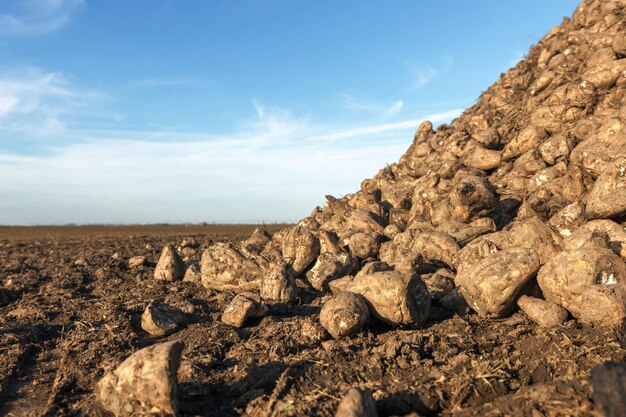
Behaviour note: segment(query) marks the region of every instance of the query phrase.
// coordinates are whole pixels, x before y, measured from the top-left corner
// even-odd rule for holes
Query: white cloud
[[[8,96],[0,96],[0,119],[14,109],[19,102],[19,99],[16,97],[6,95]]]
[[[416,69],[413,74],[414,78],[413,83],[411,87],[415,89],[419,89],[427,84],[438,74],[437,70],[431,67],[427,67],[422,69]]]
[[[311,140],[316,141],[333,141],[350,138],[363,137],[400,130],[407,129],[414,127],[415,128],[425,120],[429,120],[435,124],[451,120],[457,117],[462,113],[462,108],[429,115],[422,118],[390,123],[355,128],[337,132],[328,133],[318,136],[312,137]]]
[[[20,36],[39,35],[55,31],[63,27],[68,24],[76,10],[86,5],[86,0],[26,0],[21,3],[20,9],[17,13],[11,14],[0,14],[0,36]]]
[[[306,129],[308,129],[309,121],[307,117],[295,118],[292,116],[291,112],[285,109],[274,107],[268,107],[262,104],[257,100],[252,101],[258,119],[242,123],[239,127],[240,132],[237,143],[242,143],[253,144],[259,146],[283,146]]]
[[[0,74],[0,137],[18,131],[26,131],[39,135],[54,135],[65,130],[64,116],[68,115],[86,101],[94,99],[99,95],[94,92],[80,92],[68,82],[62,74],[51,72],[46,72],[36,68],[23,68],[18,71]]]
[[[402,110],[404,106],[404,101],[402,100],[397,100],[393,105],[383,112],[382,117],[385,120],[390,118],[400,113]]]
[[[373,114],[384,120],[391,118],[401,112],[404,106],[404,100],[390,101],[386,101],[378,100],[368,96],[352,91],[346,91],[337,94],[339,106],[344,109],[355,112],[363,112]]]
[[[193,133],[177,132],[169,133],[167,141],[150,139],[161,132],[81,132],[82,142],[58,146],[54,151],[41,155],[22,156],[0,153],[0,178],[12,178],[0,183],[0,224],[91,222],[130,223],[208,221],[225,222],[294,221],[306,215],[316,205],[323,204],[324,194],[343,195],[357,190],[362,179],[373,176],[381,167],[397,160],[411,143],[413,132],[421,119],[363,127],[337,128],[312,123],[308,117],[294,118],[288,110],[267,107],[255,101],[256,118],[241,125],[232,135],[213,136],[200,132]],[[456,116],[458,111],[426,116],[436,122]]]
[[[437,76],[447,71],[453,66],[454,62],[453,58],[447,54],[444,58],[444,63],[440,67],[436,67],[429,65],[418,65],[411,63],[404,63],[411,68],[412,79],[408,88],[415,89],[420,89],[432,81]]]

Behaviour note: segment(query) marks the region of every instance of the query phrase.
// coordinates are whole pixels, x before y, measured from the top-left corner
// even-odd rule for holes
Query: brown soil
[[[234,294],[212,291],[189,282],[159,283],[152,279],[154,265],[129,270],[127,258],[145,254],[154,264],[164,244],[178,244],[184,236],[194,236],[200,244],[196,258],[215,240],[241,240],[251,231],[251,226],[166,227],[0,228],[0,277],[11,301],[0,310],[0,415],[98,415],[92,391],[97,380],[135,351],[156,341],[181,340],[186,344],[179,372],[181,415],[223,416],[238,415],[333,415],[340,397],[353,385],[372,388],[380,416],[401,415],[416,411],[422,415],[591,415],[590,368],[607,360],[625,361],[626,357],[617,333],[585,327],[573,320],[554,330],[541,329],[520,312],[502,320],[480,320],[476,314],[462,318],[436,308],[424,330],[391,330],[374,322],[352,339],[316,341],[308,337],[307,326],[317,326],[320,299],[306,292],[299,305],[272,310],[269,316],[244,329],[232,329],[220,323],[219,316]],[[154,338],[140,329],[140,317],[147,303],[160,299],[188,312],[188,327],[166,338]],[[86,264],[74,265],[77,258],[83,258]]]

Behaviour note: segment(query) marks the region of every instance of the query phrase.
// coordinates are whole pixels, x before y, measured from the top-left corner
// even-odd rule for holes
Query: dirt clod
[[[625,363],[607,362],[593,368],[591,374],[591,378],[593,389],[593,396],[594,408],[596,415],[603,417],[616,417],[626,415],[626,367]]]
[[[5,289],[0,288],[0,307],[2,307],[6,305],[10,302],[8,294]]]

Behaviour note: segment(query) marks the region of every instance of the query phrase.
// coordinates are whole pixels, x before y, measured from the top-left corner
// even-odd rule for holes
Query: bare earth
[[[592,367],[608,360],[625,361],[626,351],[620,345],[620,336],[615,332],[586,327],[573,320],[555,329],[540,328],[520,311],[505,319],[484,320],[473,314],[462,318],[435,307],[427,326],[419,330],[391,330],[373,321],[358,336],[334,342],[327,334],[317,339],[317,315],[324,298],[305,290],[299,305],[271,309],[269,316],[240,330],[221,324],[219,316],[234,294],[216,292],[190,282],[161,283],[151,278],[163,244],[179,244],[184,237],[195,237],[199,245],[193,258],[199,259],[204,249],[216,241],[239,241],[248,236],[254,226],[163,226],[0,228],[0,286],[8,294],[8,304],[0,308],[0,415],[99,415],[92,392],[97,380],[138,349],[160,341],[181,340],[185,345],[178,376],[181,414],[207,416],[260,415],[333,415],[339,400],[352,385],[371,388],[380,416],[401,415],[416,411],[421,415],[591,415],[589,374]],[[148,302],[162,300],[187,312],[188,327],[170,336],[157,338],[146,333],[140,328],[140,317]],[[135,269],[128,268],[128,258],[137,255],[146,255],[152,264]]]

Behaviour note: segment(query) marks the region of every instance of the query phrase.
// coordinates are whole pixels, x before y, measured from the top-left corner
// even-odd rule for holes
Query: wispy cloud
[[[402,100],[398,100],[390,107],[382,113],[382,118],[385,120],[391,118],[396,115],[400,113],[404,107],[404,101]]]
[[[438,73],[438,71],[432,67],[424,67],[426,68],[415,69],[413,72],[413,82],[411,88],[418,89],[428,84]]]
[[[254,120],[242,123],[240,127],[240,137],[251,144],[256,144],[262,146],[270,145],[277,146],[281,146],[286,144],[296,136],[302,133],[308,129],[310,125],[309,119],[305,116],[297,118],[294,118],[290,111],[286,109],[274,107],[269,107],[263,104],[258,100],[253,100],[252,102],[256,112],[257,118]]]
[[[88,100],[96,99],[98,93],[91,91],[80,91],[71,86],[65,77],[59,73],[45,71],[31,67],[13,71],[9,73],[0,73],[0,141],[3,136],[16,132],[27,132],[39,135],[55,135],[65,130],[65,124],[63,118],[78,108]]]
[[[360,127],[354,126],[335,127],[314,122],[308,116],[294,117],[290,111],[265,105],[254,101],[255,117],[242,124],[230,135],[212,135],[201,132],[171,132],[165,141],[150,139],[152,132],[96,131],[73,132],[74,136],[81,136],[82,141],[60,146],[44,154],[24,156],[0,152],[0,178],[12,178],[0,184],[0,223],[128,222],[243,221],[292,221],[306,215],[315,205],[323,204],[323,196],[328,193],[340,195],[356,191],[363,178],[373,176],[380,167],[397,160],[410,144],[413,131],[422,119]],[[423,117],[437,122],[454,117],[458,114],[457,110]],[[46,208],[45,213],[39,209],[43,204]]]
[[[436,67],[431,65],[418,64],[406,62],[405,64],[410,68],[411,74],[411,81],[409,84],[409,89],[419,89],[430,83],[437,76],[447,71],[452,67],[454,62],[452,57],[447,54],[444,58],[444,63],[440,66]]]
[[[404,106],[404,100],[388,101],[378,100],[366,95],[351,91],[345,91],[337,94],[337,100],[340,107],[347,110],[357,112],[364,112],[372,114],[385,120],[390,118],[400,113]]]
[[[1,119],[10,112],[14,109],[19,102],[20,101],[17,97],[13,96],[6,96],[2,95],[4,96],[0,96],[0,119]]]
[[[55,31],[63,27],[69,23],[73,14],[79,9],[86,5],[86,0],[25,0],[20,3],[18,11],[12,14],[5,13],[0,15],[0,36],[22,36],[39,35]]]
[[[333,141],[350,138],[362,138],[378,134],[407,129],[416,127],[424,121],[429,120],[435,124],[437,124],[454,119],[462,113],[462,109],[455,109],[449,111],[428,115],[422,118],[414,119],[391,123],[381,124],[355,128],[346,130],[328,133],[310,138],[310,140],[317,141]]]

